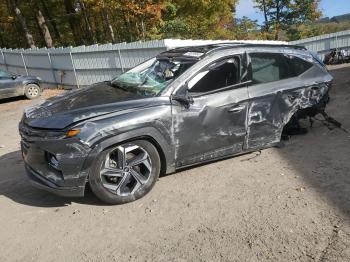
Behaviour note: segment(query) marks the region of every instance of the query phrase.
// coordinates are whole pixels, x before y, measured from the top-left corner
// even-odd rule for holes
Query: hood
[[[152,101],[156,103],[157,99],[138,95],[109,85],[108,82],[104,82],[89,87],[66,93],[45,101],[41,104],[26,109],[25,112],[24,123],[34,128],[57,129],[62,129],[74,123],[102,115],[128,109],[148,106],[152,106]]]
[[[28,75],[30,76],[24,75],[19,75],[15,74],[17,75],[13,75],[16,76],[16,79],[25,80],[34,80],[39,81],[42,79],[36,76]]]

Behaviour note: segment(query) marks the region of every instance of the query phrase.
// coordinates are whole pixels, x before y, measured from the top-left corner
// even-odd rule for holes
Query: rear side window
[[[290,55],[286,55],[277,53],[250,53],[251,61],[251,67],[252,75],[251,77],[254,84],[265,83],[277,81],[298,76],[305,72],[313,66],[313,64],[298,57]]]
[[[285,57],[283,54],[273,53],[250,53],[251,62],[252,80],[254,84],[265,83],[277,81],[291,77],[289,70],[289,66]]]
[[[298,57],[292,56],[286,56],[288,57],[287,59],[291,69],[294,73],[294,76],[298,76],[305,72],[313,66],[313,64]]]

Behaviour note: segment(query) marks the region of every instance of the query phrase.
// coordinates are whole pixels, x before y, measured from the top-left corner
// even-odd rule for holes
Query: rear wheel
[[[113,147],[102,152],[98,157],[93,165],[89,178],[89,182],[92,190],[97,197],[103,201],[110,204],[120,204],[130,202],[142,197],[148,193],[153,187],[159,176],[160,170],[160,158],[157,150],[153,144],[144,140],[138,140],[129,142]]]
[[[25,88],[25,96],[29,99],[33,99],[38,98],[41,94],[41,90],[39,86],[35,84],[28,84]]]

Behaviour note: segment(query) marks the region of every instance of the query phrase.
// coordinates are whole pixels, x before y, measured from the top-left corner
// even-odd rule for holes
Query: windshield
[[[0,70],[0,78],[9,78],[13,76],[14,74],[4,70]]]
[[[123,74],[113,79],[111,82],[112,85],[128,91],[142,95],[150,96],[154,96],[158,95],[161,91],[184,72],[196,62],[194,61],[173,61],[169,59],[161,60],[153,58]]]

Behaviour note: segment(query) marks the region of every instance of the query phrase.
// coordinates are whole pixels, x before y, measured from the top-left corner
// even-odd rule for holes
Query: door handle
[[[240,112],[246,108],[246,106],[244,105],[237,105],[239,106],[234,106],[229,109],[228,112],[232,113],[236,113]]]

